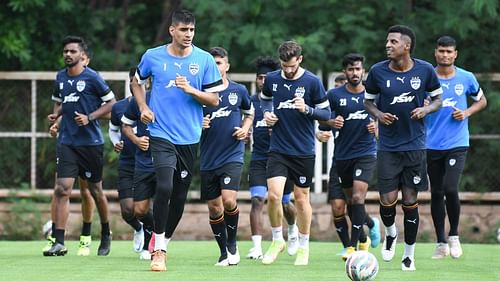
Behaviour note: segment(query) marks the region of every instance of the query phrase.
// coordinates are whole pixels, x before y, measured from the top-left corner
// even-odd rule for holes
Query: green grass
[[[283,253],[273,265],[264,266],[258,261],[244,259],[251,242],[239,242],[242,259],[240,265],[224,268],[213,267],[218,257],[218,250],[215,241],[173,241],[169,246],[168,272],[154,273],[149,271],[149,262],[139,260],[137,254],[132,251],[131,241],[113,241],[110,257],[99,257],[95,255],[98,242],[92,244],[92,255],[88,257],[76,257],[77,241],[68,241],[69,254],[64,257],[43,257],[41,253],[44,241],[21,242],[17,241],[0,241],[0,280],[68,280],[72,281],[83,280],[206,280],[229,280],[233,281],[246,280],[284,280],[289,281],[298,280],[302,281],[317,280],[348,280],[344,270],[344,263],[335,255],[340,249],[340,243],[311,242],[310,264],[305,267],[293,267],[294,258]],[[463,244],[464,256],[456,261],[450,258],[435,261],[430,259],[434,249],[434,244],[418,243],[416,249],[416,272],[401,272],[400,259],[403,249],[401,241],[397,247],[396,258],[391,262],[381,261],[379,248],[371,250],[377,257],[380,263],[380,269],[376,280],[410,280],[414,281],[451,280],[457,281],[486,280],[500,280],[500,245],[482,244]],[[263,246],[267,247],[269,243],[265,242]]]

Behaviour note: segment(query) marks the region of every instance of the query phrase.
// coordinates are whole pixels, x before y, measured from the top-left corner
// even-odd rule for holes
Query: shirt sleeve
[[[365,99],[372,100],[376,100],[380,92],[380,88],[377,85],[377,84],[375,80],[375,76],[373,68],[369,71],[365,84]]]
[[[203,91],[216,93],[221,91],[224,90],[224,87],[221,76],[214,59],[211,55],[207,55],[202,85],[202,89]]]

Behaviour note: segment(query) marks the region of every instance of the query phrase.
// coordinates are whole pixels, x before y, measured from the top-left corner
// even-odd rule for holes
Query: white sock
[[[169,242],[171,241],[171,238],[165,238],[165,249],[167,252]]]
[[[298,231],[297,225],[295,223],[291,225],[288,225],[288,236],[296,236]]]
[[[273,241],[278,240],[284,241],[283,233],[282,228],[282,226],[277,226],[279,227],[272,227],[272,237]]]
[[[416,243],[415,243],[411,245],[409,245],[405,243],[405,247],[403,259],[405,257],[410,257],[412,260],[414,257],[414,252]]]
[[[252,235],[251,237],[253,244],[253,248],[256,248],[261,249],[262,247],[261,248],[262,235]]]
[[[154,250],[161,250],[166,251],[165,233],[164,232],[159,234],[155,233],[154,232],[155,238],[155,243]]]
[[[298,235],[299,243],[299,247],[304,249],[308,249],[309,247],[309,234],[303,234],[299,232]]]
[[[386,236],[389,235],[387,236],[395,237],[397,234],[397,230],[395,224],[392,225],[388,227],[385,227],[385,232]]]

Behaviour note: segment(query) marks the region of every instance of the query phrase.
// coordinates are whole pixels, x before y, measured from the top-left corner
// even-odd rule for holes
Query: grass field
[[[302,281],[317,280],[348,280],[344,270],[344,263],[335,254],[341,247],[339,243],[311,242],[310,264],[305,267],[293,267],[294,258],[283,253],[273,265],[266,266],[257,261],[243,259],[251,245],[250,242],[240,242],[239,246],[242,259],[240,265],[224,268],[213,267],[218,257],[218,250],[215,241],[173,241],[169,246],[168,272],[154,273],[149,271],[149,261],[140,261],[132,249],[131,241],[113,241],[110,257],[99,257],[95,255],[98,243],[92,244],[92,255],[88,257],[76,257],[77,241],[67,241],[69,252],[66,257],[43,257],[41,253],[44,241],[21,242],[17,241],[0,241],[0,280],[87,280],[198,280],[284,280],[289,281],[298,280]],[[391,262],[381,261],[379,248],[370,250],[378,257],[380,268],[376,280],[409,280],[413,281],[452,280],[456,281],[489,280],[500,280],[500,245],[463,244],[464,256],[456,261],[450,258],[435,261],[430,259],[434,248],[434,244],[417,243],[416,254],[416,272],[401,272],[400,259],[403,249],[402,243],[398,243],[395,259]],[[270,244],[264,243],[264,248]]]

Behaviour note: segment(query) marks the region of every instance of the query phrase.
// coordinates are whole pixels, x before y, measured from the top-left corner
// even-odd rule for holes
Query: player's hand
[[[392,124],[396,121],[399,120],[397,116],[390,113],[382,113],[378,118],[379,122],[380,122],[385,125],[387,125],[387,126]]]
[[[371,118],[370,117],[370,121],[368,125],[366,126],[369,133],[374,134],[376,133],[377,127],[376,122]]]
[[[304,99],[301,97],[297,97],[297,96],[292,100],[294,104],[296,109],[300,112],[302,113],[305,112],[306,106]]]
[[[465,110],[464,111],[454,106],[452,107],[454,111],[453,110],[452,117],[456,120],[461,121],[469,117]]]
[[[48,115],[47,118],[49,125],[53,125],[56,121],[58,117],[59,116],[55,113],[52,113]]]
[[[418,107],[411,111],[410,115],[411,119],[416,120],[422,119],[423,118],[427,115],[428,111],[426,107]]]
[[[264,119],[266,122],[268,126],[274,126],[279,119],[273,112],[265,112],[264,115]]]
[[[149,148],[149,137],[145,136],[140,136],[142,137],[138,137],[136,144],[139,148],[139,149],[143,151],[147,151]]]
[[[176,86],[177,87],[181,89],[186,93],[191,94],[193,93],[192,88],[190,85],[190,83],[185,76],[182,76],[178,74],[176,74],[175,84]]]
[[[245,140],[247,136],[247,131],[246,131],[240,127],[234,127],[234,131],[232,135],[235,139],[240,140]]]
[[[332,137],[332,132],[330,131],[317,131],[315,135],[318,140],[319,141],[324,143],[329,141],[328,140]]]
[[[121,139],[121,141],[115,144],[114,147],[115,152],[116,152],[120,153],[123,149],[124,143]]]
[[[49,128],[49,135],[54,138],[57,137],[59,126],[60,125],[56,122],[52,124]]]
[[[143,122],[145,124],[153,123],[154,121],[154,113],[148,108],[150,107],[146,107],[145,109],[141,111],[141,122]]]
[[[339,129],[343,127],[344,123],[344,118],[340,115],[338,115],[334,120],[333,124],[335,129],[336,128]]]
[[[203,117],[202,125],[202,129],[206,129],[210,128],[210,115],[207,114],[207,115]]]
[[[78,126],[84,126],[88,124],[89,124],[89,120],[87,115],[80,113],[76,111],[75,112],[75,117],[74,119]]]

